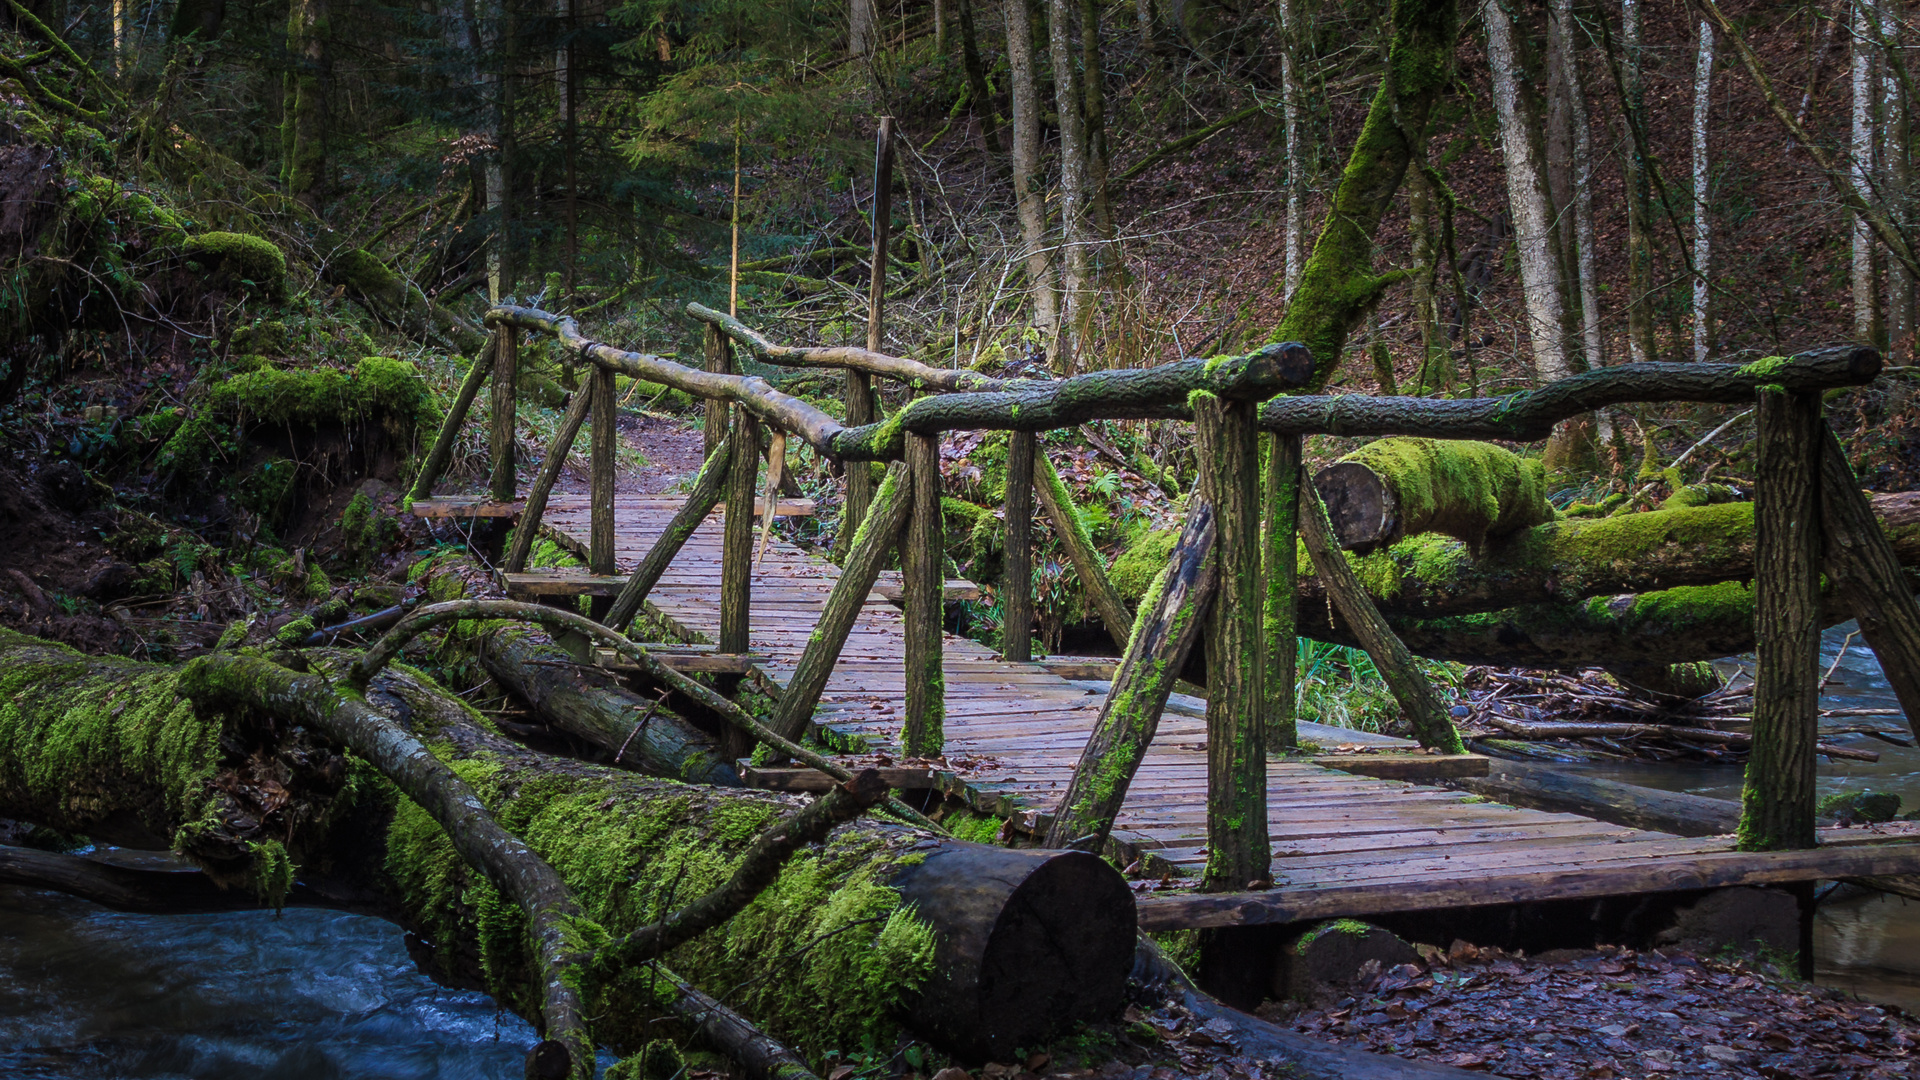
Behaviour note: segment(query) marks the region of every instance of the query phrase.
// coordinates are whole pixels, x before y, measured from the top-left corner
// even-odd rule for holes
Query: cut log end
[[[969,845],[943,847],[893,879],[903,898],[939,930],[934,975],[908,1006],[914,1027],[969,1059],[1006,1061],[1015,1048],[1041,1045],[1077,1023],[1111,1020],[1122,1011],[1125,981],[1133,960],[1136,921],[1133,896],[1112,866],[1092,854],[1069,851],[1010,851]]]
[[[1336,536],[1342,548],[1364,553],[1393,538],[1398,516],[1397,501],[1392,491],[1373,470],[1358,462],[1336,462],[1315,473],[1314,484],[1326,505]]]

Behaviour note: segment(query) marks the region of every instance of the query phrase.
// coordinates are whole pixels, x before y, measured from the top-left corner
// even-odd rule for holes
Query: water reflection
[[[481,994],[444,991],[421,976],[407,957],[398,928],[375,919],[317,911],[157,917],[114,914],[69,897],[0,887],[0,1076],[25,1080],[84,1078],[186,1078],[212,1080],[270,1075],[277,1080],[449,1080],[520,1075],[524,1053],[537,1039],[531,1028]]]

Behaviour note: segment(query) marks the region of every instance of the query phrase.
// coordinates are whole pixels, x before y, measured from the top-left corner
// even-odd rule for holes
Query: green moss
[[[279,300],[285,295],[287,265],[284,253],[273,243],[257,236],[230,232],[210,232],[187,238],[183,247],[190,257],[201,263],[211,277],[224,278],[246,286],[268,300]]]
[[[1555,512],[1545,497],[1544,466],[1490,443],[1398,437],[1377,440],[1339,460],[1363,466],[1381,478],[1395,497],[1396,508],[1391,539],[1432,531],[1454,536],[1477,548],[1488,538],[1555,519]]]
[[[1143,599],[1156,577],[1160,575],[1178,542],[1180,529],[1170,528],[1146,532],[1115,559],[1109,571],[1109,580],[1123,598],[1144,610],[1146,605]]]
[[[1321,937],[1331,933],[1340,933],[1355,936],[1365,936],[1373,931],[1375,927],[1359,920],[1350,918],[1340,918],[1320,923],[1301,936],[1294,947],[1295,954],[1304,956],[1311,945]]]
[[[602,1080],[675,1080],[688,1070],[686,1058],[674,1043],[656,1040],[648,1043],[638,1052],[623,1059],[607,1069]]]
[[[295,867],[287,849],[277,840],[268,840],[248,845],[253,857],[253,887],[255,894],[276,911],[283,909],[286,897],[295,880]]]
[[[1778,355],[1760,358],[1738,369],[1737,375],[1744,377],[1769,381],[1790,366],[1792,362],[1792,357]]]
[[[957,839],[968,842],[991,845],[999,845],[1006,823],[1005,819],[989,814],[984,814],[971,811],[960,811],[942,820],[941,824]]]

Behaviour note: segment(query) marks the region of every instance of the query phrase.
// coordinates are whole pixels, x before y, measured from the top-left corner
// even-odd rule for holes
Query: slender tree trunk
[[[871,55],[877,44],[877,30],[875,0],[849,0],[848,10],[849,22],[848,55],[855,57]]]
[[[1653,329],[1653,279],[1649,163],[1641,158],[1631,128],[1637,124],[1644,130],[1646,121],[1639,0],[1621,0],[1622,30],[1623,120],[1626,126],[1623,141],[1628,217],[1627,274],[1629,359],[1634,363],[1656,361],[1659,357]]]
[[[1043,181],[1040,165],[1040,110],[1034,63],[1029,0],[1005,0],[1012,121],[1012,162],[1016,205],[1026,251],[1026,273],[1033,300],[1033,325],[1045,335],[1052,336],[1059,322],[1051,258],[1048,249]]]
[[[980,125],[983,145],[989,152],[998,153],[1007,149],[1002,143],[993,100],[986,78],[986,69],[981,54],[974,19],[974,0],[959,0],[957,11],[961,34],[962,58],[973,109]]]
[[[947,47],[947,0],[933,0],[933,19],[934,53],[936,57],[945,57]]]
[[[1097,266],[1107,258],[1105,243],[1112,240],[1114,227],[1107,193],[1109,168],[1104,95],[1104,70],[1100,48],[1100,16],[1099,0],[1080,0],[1082,74],[1086,144],[1086,182],[1093,229],[1102,244],[1092,252],[1092,260]]]
[[[1281,68],[1282,118],[1287,191],[1284,231],[1284,278],[1285,296],[1290,299],[1299,284],[1305,263],[1305,196],[1307,169],[1303,133],[1303,96],[1299,68],[1299,0],[1280,0],[1279,13],[1281,29],[1280,61]]]
[[[1593,205],[1593,166],[1590,123],[1581,73],[1572,0],[1554,0],[1553,15],[1554,46],[1562,58],[1572,137],[1573,168],[1572,215],[1584,362],[1589,370],[1606,364],[1595,258],[1596,232]]]
[[[1877,138],[1873,97],[1876,89],[1873,71],[1879,36],[1878,17],[1869,0],[1856,0],[1852,14],[1853,36],[1851,136],[1851,181],[1860,200],[1870,203],[1877,201],[1872,180]],[[1880,346],[1884,329],[1876,287],[1874,237],[1865,216],[1855,213],[1852,229],[1851,287],[1854,311],[1854,337]]]
[[[487,43],[491,55],[487,64],[494,70],[489,121],[494,147],[484,165],[487,209],[494,221],[494,234],[487,248],[487,266],[490,302],[498,303],[515,290],[515,268],[513,264],[513,228],[514,210],[510,192],[513,179],[511,169],[514,138],[513,68],[517,37],[513,23],[512,0],[500,0],[498,9],[494,11]]]
[[[1416,375],[1413,392],[1422,395],[1450,388],[1454,374],[1450,345],[1440,325],[1437,292],[1439,265],[1445,255],[1437,238],[1434,216],[1434,186],[1417,159],[1409,170],[1409,228],[1412,237],[1411,252],[1415,266],[1412,287],[1414,315],[1420,333],[1422,361]]]
[[[1710,350],[1710,272],[1711,234],[1709,214],[1709,190],[1708,126],[1710,121],[1712,75],[1714,60],[1714,32],[1710,23],[1703,18],[1699,23],[1692,123],[1693,239],[1694,272],[1692,313],[1693,355],[1696,362],[1707,362]]]
[[[1912,228],[1911,172],[1908,145],[1909,136],[1908,105],[1891,63],[1883,60],[1882,98],[1885,111],[1882,126],[1881,160],[1883,169],[1883,189],[1890,219],[1904,232]],[[1886,298],[1887,348],[1906,349],[1915,329],[1914,277],[1910,269],[1897,259],[1886,259]],[[1887,0],[1891,6],[1885,21],[1885,48],[1890,52],[1902,49],[1903,13],[1893,0]]]
[[[293,69],[284,103],[282,184],[286,194],[317,211],[326,198],[328,117],[331,76],[330,31],[328,0],[293,0],[288,10],[287,49]]]
[[[1049,37],[1060,138],[1060,195],[1063,255],[1063,315],[1055,339],[1055,366],[1063,375],[1080,370],[1079,356],[1090,317],[1087,199],[1088,142],[1073,36],[1077,5],[1071,0],[1049,0]]]
[[[1500,121],[1507,187],[1515,224],[1515,234],[1536,376],[1543,383],[1565,378],[1576,371],[1566,352],[1566,308],[1559,264],[1554,252],[1552,211],[1539,156],[1532,139],[1534,125],[1520,85],[1522,77],[1512,23],[1500,0],[1486,0],[1483,6],[1496,109]]]

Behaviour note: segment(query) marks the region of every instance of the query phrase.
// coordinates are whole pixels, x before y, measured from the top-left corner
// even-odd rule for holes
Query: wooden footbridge
[[[1207,889],[1142,895],[1144,928],[1214,927],[1512,902],[1920,872],[1920,824],[1816,831],[1812,812],[1818,639],[1812,612],[1822,568],[1843,592],[1877,601],[1873,646],[1896,669],[1903,618],[1920,650],[1920,618],[1880,532],[1845,531],[1869,511],[1849,479],[1821,482],[1837,455],[1819,414],[1822,389],[1871,381],[1880,365],[1873,351],[1846,347],[1753,366],[1626,364],[1497,401],[1275,397],[1307,380],[1313,361],[1299,345],[1270,346],[1250,355],[1045,381],[992,379],[863,350],[778,346],[728,316],[689,305],[708,326],[706,371],[587,340],[569,319],[523,308],[494,308],[494,365],[477,363],[413,492],[419,514],[520,517],[502,581],[522,595],[595,595],[594,618],[619,631],[644,611],[684,641],[710,644],[699,669],[752,676],[775,698],[771,733],[796,740],[812,726],[892,757],[896,786],[936,789],[1003,816],[1032,844],[1104,849],[1154,876]],[[1756,599],[1760,660],[1745,836],[1684,836],[1490,802],[1432,782],[1486,771],[1487,760],[1462,754],[1450,723],[1332,544],[1325,510],[1300,470],[1300,437],[1314,432],[1530,440],[1583,411],[1630,401],[1753,402],[1758,397],[1762,439]],[[1034,433],[1098,418],[1192,419],[1203,468],[1181,540],[1137,618],[1113,592]],[[1291,741],[1296,527],[1332,599],[1385,673],[1430,753],[1313,758],[1269,755],[1267,740]],[[943,599],[968,585],[944,580],[938,437],[961,428],[1012,431],[1006,510],[1005,645],[1000,653],[943,632]],[[681,389],[708,399],[708,461],[684,498],[615,495],[612,458],[615,373]],[[1123,655],[1104,695],[1029,659],[1031,525],[1036,494]],[[591,387],[576,396],[526,498],[516,499],[510,449],[515,342],[522,331],[548,332],[592,370]],[[846,467],[851,544],[840,566],[755,532],[756,524],[804,508],[775,499],[789,436]],[[492,372],[496,471],[490,500],[428,499],[464,411]],[[731,370],[736,343],[763,362],[846,370],[848,423]],[[1200,638],[1209,660],[1205,718],[1165,712],[1176,674]],[[592,416],[592,491],[582,498],[551,494],[574,436]],[[589,571],[572,576],[524,569],[536,528],[580,554]],[[921,394],[878,423],[869,382],[874,375],[902,380]],[[752,781],[795,790],[825,784],[822,772],[748,769]],[[903,566],[896,589],[883,583],[882,566],[897,549]]]

